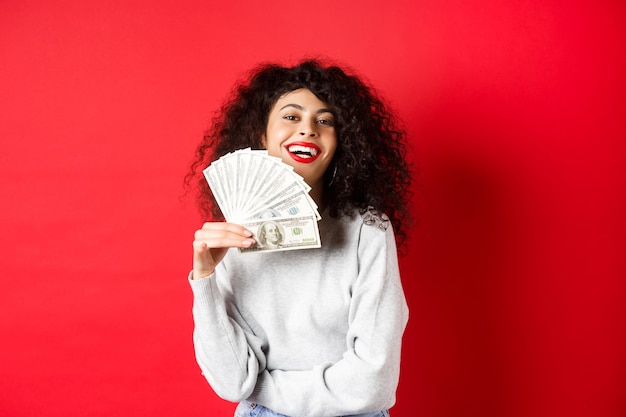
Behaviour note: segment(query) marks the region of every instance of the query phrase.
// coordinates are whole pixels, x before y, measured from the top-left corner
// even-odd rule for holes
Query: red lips
[[[294,142],[285,146],[285,148],[292,159],[297,162],[302,163],[310,163],[316,160],[321,154],[321,148],[314,144],[309,142]]]

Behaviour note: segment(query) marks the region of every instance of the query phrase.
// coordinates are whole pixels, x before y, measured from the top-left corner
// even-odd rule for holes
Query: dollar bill
[[[311,204],[308,194],[301,190],[295,193],[290,193],[278,196],[267,201],[265,205],[260,208],[254,213],[245,220],[250,220],[274,217],[301,216],[312,213]],[[319,213],[315,210],[313,213],[319,221]],[[315,203],[312,204],[316,207]]]
[[[280,217],[265,219],[259,219],[242,223],[242,225],[252,232],[256,244],[249,248],[240,248],[240,252],[248,252],[271,251],[288,250],[310,248],[317,248],[321,247],[317,220],[314,216],[310,215],[308,216]]]

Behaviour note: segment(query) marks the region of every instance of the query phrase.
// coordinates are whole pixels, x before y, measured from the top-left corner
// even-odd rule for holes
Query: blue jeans
[[[261,405],[243,401],[237,407],[235,411],[234,417],[290,417],[283,414],[280,414],[268,409]],[[374,412],[354,415],[346,416],[337,416],[340,417],[389,417],[389,413],[388,410]]]

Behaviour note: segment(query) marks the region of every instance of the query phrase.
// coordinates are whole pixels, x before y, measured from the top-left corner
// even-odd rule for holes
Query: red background
[[[0,4],[0,147],[1,224],[0,411],[3,416],[229,416],[234,406],[217,398],[199,373],[192,351],[191,294],[185,279],[190,265],[192,233],[202,222],[190,200],[180,199],[183,176],[211,114],[236,79],[253,64],[267,60],[293,61],[304,55],[327,55],[355,68],[388,98],[407,125],[417,164],[415,210],[420,222],[413,230],[409,256],[400,261],[411,313],[403,351],[403,364],[395,416],[547,416],[626,416],[626,196],[626,48],[626,8],[621,1],[492,0],[320,1],[313,2],[111,1],[105,2],[4,0]]]

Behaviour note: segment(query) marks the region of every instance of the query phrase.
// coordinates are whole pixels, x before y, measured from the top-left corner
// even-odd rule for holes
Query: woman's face
[[[293,167],[296,172],[314,189],[319,190],[323,189],[323,176],[333,157],[337,146],[337,140],[334,117],[327,105],[321,101],[308,89],[299,89],[288,93],[279,98],[270,112],[263,143],[269,154],[281,158],[283,162]]]

